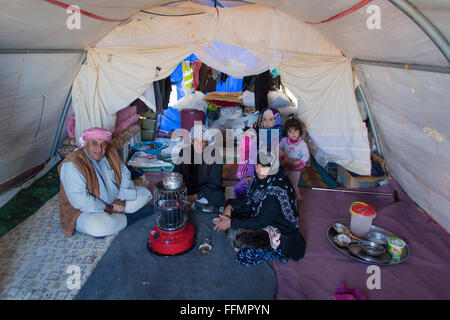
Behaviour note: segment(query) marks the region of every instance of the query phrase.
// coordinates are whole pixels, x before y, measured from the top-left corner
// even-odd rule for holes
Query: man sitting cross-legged
[[[152,197],[151,192],[146,187],[134,186],[128,168],[121,162],[116,150],[109,145],[111,141],[111,133],[106,129],[94,127],[83,131],[82,136],[85,146],[68,155],[58,168],[60,176],[60,224],[66,236],[71,237],[75,230],[96,237],[107,236],[118,232],[127,226],[127,218],[125,214],[136,212],[149,202]]]

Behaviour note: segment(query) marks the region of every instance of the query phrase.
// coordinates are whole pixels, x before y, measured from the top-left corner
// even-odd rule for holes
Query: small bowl
[[[382,247],[387,247],[388,241],[387,243],[387,238],[385,234],[378,232],[368,232],[364,237],[369,241],[374,242],[378,244],[384,246]]]
[[[359,244],[363,251],[367,254],[371,256],[379,256],[385,252],[385,248],[381,245],[375,242],[369,241],[360,241]]]

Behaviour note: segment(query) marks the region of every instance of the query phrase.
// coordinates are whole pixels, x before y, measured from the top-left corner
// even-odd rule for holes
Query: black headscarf
[[[250,212],[252,216],[258,216],[261,209],[263,201],[265,200],[267,196],[274,196],[280,204],[281,210],[284,218],[297,228],[298,228],[298,210],[295,190],[293,188],[284,170],[280,167],[276,174],[270,175],[263,179],[258,178],[256,172],[250,184],[246,194],[246,203],[249,208],[251,208]]]

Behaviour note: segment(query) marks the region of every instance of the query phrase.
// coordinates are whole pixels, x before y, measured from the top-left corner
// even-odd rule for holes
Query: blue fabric
[[[271,261],[275,258],[279,258],[282,263],[286,263],[289,259],[278,249],[264,249],[248,248],[244,248],[239,251],[236,255],[236,261],[241,264],[247,266],[254,266],[259,264],[265,261]]]
[[[228,76],[226,82],[223,82],[219,81],[219,82],[216,86],[216,92],[238,92],[242,91],[243,79],[241,78],[234,78],[230,76]]]
[[[169,131],[177,129],[179,129],[181,126],[180,114],[178,110],[171,107],[168,107],[164,112],[163,116],[159,115],[160,130]]]
[[[219,82],[216,87],[216,92],[238,92],[242,91],[243,78],[234,78],[229,75],[226,82]],[[179,100],[186,95],[182,89],[183,74],[182,65],[181,61],[170,76],[172,84],[177,84],[177,100]],[[186,57],[183,61],[188,61],[192,62],[200,60],[193,54],[189,55],[191,56]]]
[[[180,62],[170,76],[171,82],[173,84],[177,84],[177,100],[180,100],[185,94],[183,90],[182,89],[183,73],[182,66],[182,62]],[[191,56],[186,57],[183,61],[188,61],[193,62],[199,60],[194,54],[189,55]]]

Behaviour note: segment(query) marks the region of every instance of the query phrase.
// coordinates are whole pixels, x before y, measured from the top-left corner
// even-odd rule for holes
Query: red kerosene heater
[[[193,226],[187,222],[188,213],[190,206],[187,200],[187,191],[183,181],[182,175],[178,173],[170,173],[161,181],[157,182],[154,192],[154,209],[157,216],[157,223],[150,231],[147,247],[151,252],[162,255],[177,255],[185,252],[193,247],[195,240],[195,235]]]

